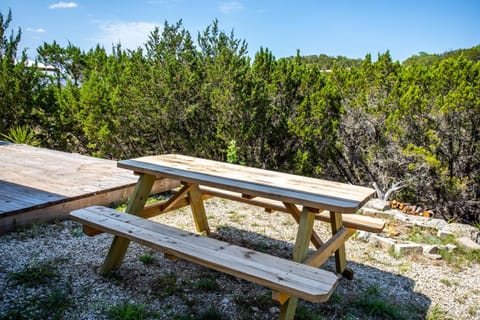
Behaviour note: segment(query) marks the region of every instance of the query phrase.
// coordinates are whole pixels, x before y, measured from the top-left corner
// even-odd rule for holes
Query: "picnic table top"
[[[332,181],[278,172],[182,155],[166,154],[167,155],[147,156],[118,162],[118,167],[132,170],[138,173],[144,173],[162,177],[175,179],[184,182],[208,186],[241,193],[248,197],[258,196],[317,209],[346,213],[354,213],[370,199],[374,196],[375,191],[370,188]]]

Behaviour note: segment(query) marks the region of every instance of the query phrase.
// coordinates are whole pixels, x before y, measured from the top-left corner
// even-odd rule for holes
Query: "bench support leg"
[[[139,178],[132,195],[127,205],[126,212],[135,215],[140,215],[150,194],[152,187],[156,177],[151,175],[141,174]],[[100,273],[105,274],[119,267],[124,257],[130,242],[128,239],[121,237],[115,236]]]
[[[188,195],[193,216],[197,232],[201,233],[205,233],[208,235],[210,231],[206,215],[203,201],[201,192],[198,185],[194,185],[188,190]]]
[[[293,204],[284,202],[285,203],[283,203],[286,209],[292,216],[296,221],[298,225],[300,222],[301,213],[297,206]],[[313,231],[311,237],[311,241],[314,246],[318,249],[324,244],[320,237],[318,235],[315,231]]]
[[[335,255],[336,271],[343,275],[348,279],[352,279],[353,275],[352,270],[346,268],[346,256],[345,245],[343,244],[335,251]],[[343,229],[343,225],[342,216],[340,213],[336,213],[330,210],[330,218],[331,222],[332,234],[334,235],[338,232]]]
[[[308,250],[312,235],[315,218],[315,214],[308,209],[310,208],[304,207],[300,215],[299,225],[293,254],[293,260],[297,262],[302,262],[306,259]],[[294,318],[298,300],[298,298],[294,297],[290,297],[286,303],[281,306],[280,317],[281,320],[293,320]]]

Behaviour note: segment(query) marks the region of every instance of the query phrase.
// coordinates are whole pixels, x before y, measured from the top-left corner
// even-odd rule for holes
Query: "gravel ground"
[[[271,291],[266,288],[180,260],[173,261],[165,258],[160,252],[132,243],[120,269],[107,276],[100,276],[99,271],[112,239],[112,235],[104,234],[94,237],[83,236],[80,225],[70,220],[28,228],[0,235],[0,319],[116,319],[113,314],[123,306],[137,307],[136,314],[153,319],[277,319],[279,308],[270,298]],[[392,257],[388,252],[353,238],[347,242],[347,261],[355,273],[353,281],[341,279],[333,297],[325,304],[300,303],[297,313],[299,319],[480,319],[480,264],[466,265],[459,269],[448,265],[443,261],[432,261],[419,256]],[[296,225],[291,216],[281,213],[267,214],[261,209],[239,203],[218,199],[211,199],[206,202],[207,215],[214,236],[224,240],[288,258],[293,248]],[[184,209],[154,218],[161,222],[187,230],[195,231],[189,209]],[[328,226],[317,221],[315,228],[322,238],[328,238]],[[333,270],[334,266],[331,258],[322,268]],[[129,313],[126,307],[122,314]]]

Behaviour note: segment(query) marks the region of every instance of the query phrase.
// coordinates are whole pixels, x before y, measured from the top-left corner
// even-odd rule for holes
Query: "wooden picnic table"
[[[233,200],[245,202],[274,210],[278,208],[291,214],[298,223],[298,227],[292,260],[307,266],[319,267],[333,254],[335,253],[336,271],[350,278],[354,275],[346,266],[345,242],[355,231],[363,227],[380,229],[384,227],[375,221],[358,219],[358,215],[354,215],[374,194],[374,189],[358,186],[238,165],[181,155],[168,154],[118,161],[118,167],[131,170],[139,176],[138,182],[128,204],[125,212],[145,218],[166,212],[187,205],[191,207],[197,231],[208,235],[210,231],[203,200],[212,196],[222,196]],[[230,270],[230,266],[216,266],[215,255],[204,261],[206,257],[192,257],[196,254],[189,251],[186,255],[191,260],[209,266],[213,265],[219,270],[251,280],[274,288],[273,298],[281,303],[281,319],[293,319],[297,302],[295,295],[302,297],[301,293],[283,287],[270,281],[262,282],[262,276],[252,275],[249,270],[244,273]],[[171,198],[158,204],[145,206],[149,194],[154,181],[160,178],[168,178],[180,181],[183,186]],[[105,261],[102,272],[108,272],[121,264],[129,243],[128,235],[135,232],[130,230],[115,237]],[[330,222],[333,236],[324,243],[313,229],[315,219]],[[95,234],[95,229],[101,229],[102,219],[84,230],[88,233]],[[185,253],[169,247],[166,251],[185,258]],[[307,258],[310,241],[316,246],[316,251]],[[357,217],[347,221],[348,216]],[[307,300],[312,296],[305,295]],[[104,231],[112,231],[106,227]],[[295,267],[289,266],[289,271]],[[316,301],[323,301],[319,297]]]

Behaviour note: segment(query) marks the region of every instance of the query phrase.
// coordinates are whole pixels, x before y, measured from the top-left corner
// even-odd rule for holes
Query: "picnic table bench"
[[[119,161],[117,166],[130,170],[139,175],[139,180],[130,199],[125,213],[103,207],[91,207],[70,212],[70,216],[83,224],[85,233],[92,235],[107,231],[115,236],[102,268],[103,274],[120,266],[130,241],[134,241],[164,252],[168,257],[174,256],[271,288],[273,292],[272,297],[281,304],[280,319],[293,319],[298,298],[313,302],[325,302],[334,291],[338,278],[336,274],[319,268],[331,255],[335,255],[336,271],[351,279],[353,272],[346,267],[345,241],[358,230],[367,230],[371,232],[381,232],[385,223],[378,219],[355,214],[374,194],[374,189],[334,182],[180,155],[162,155]],[[267,211],[278,210],[291,214],[298,223],[298,227],[292,261],[233,245],[222,241],[207,237],[210,232],[203,200],[214,196],[239,201],[262,207]],[[185,206],[190,206],[198,233],[191,233],[146,219]],[[181,180],[182,187],[168,200],[145,206],[153,182],[160,177]],[[324,242],[313,230],[314,220],[327,222],[331,225],[332,237]],[[313,254],[307,256],[310,241],[316,248]]]

